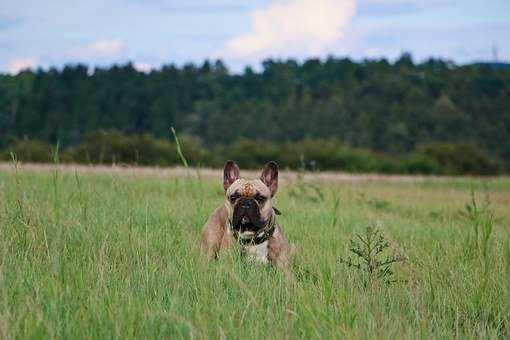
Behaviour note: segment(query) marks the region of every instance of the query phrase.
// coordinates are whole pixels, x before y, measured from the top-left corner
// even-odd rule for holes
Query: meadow
[[[314,180],[313,174],[281,181],[274,205],[283,212],[279,218],[288,238],[297,248],[293,266],[296,283],[290,284],[278,270],[249,262],[234,251],[222,255],[217,261],[207,262],[199,254],[197,247],[201,228],[211,210],[224,200],[220,176],[201,176],[200,170],[190,170],[179,176],[161,176],[148,174],[62,170],[30,171],[13,164],[0,172],[0,339],[6,339],[205,338],[234,339],[268,338],[281,339],[310,338],[368,339],[377,338],[510,338],[510,178],[421,178],[414,180]],[[341,259],[357,257],[350,250],[350,240],[366,233],[367,227],[377,228],[388,242],[387,254],[396,254],[405,261],[393,263],[391,280],[369,275],[366,271],[347,266]]]

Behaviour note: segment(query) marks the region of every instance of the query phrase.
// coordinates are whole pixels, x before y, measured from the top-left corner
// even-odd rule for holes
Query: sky
[[[84,63],[92,67],[101,67],[132,62],[139,71],[147,71],[170,63],[182,65],[188,62],[200,63],[206,60],[223,59],[232,71],[241,71],[247,64],[257,68],[265,58],[304,60],[311,57],[346,56],[355,60],[383,58],[394,60],[404,52],[410,52],[416,62],[432,57],[447,59],[459,64],[481,61],[491,61],[497,56],[498,61],[510,61],[510,0],[255,0],[251,1],[217,0],[37,0],[1,0],[0,5],[0,73],[17,74],[21,69],[59,67],[68,64]]]

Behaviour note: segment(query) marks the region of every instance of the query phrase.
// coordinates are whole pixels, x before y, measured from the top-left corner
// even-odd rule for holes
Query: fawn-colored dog
[[[201,246],[203,252],[210,258],[215,258],[220,250],[234,246],[238,244],[241,248],[243,253],[254,260],[264,263],[271,263],[282,269],[286,275],[290,275],[290,260],[292,249],[285,237],[277,221],[277,211],[272,205],[272,199],[278,190],[278,168],[276,163],[272,161],[266,164],[259,179],[245,179],[240,177],[239,167],[232,161],[228,161],[224,167],[223,185],[225,192],[225,202],[213,211],[203,228]]]

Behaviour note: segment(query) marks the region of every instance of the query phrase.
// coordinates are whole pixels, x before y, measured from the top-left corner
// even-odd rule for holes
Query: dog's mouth
[[[240,229],[249,230],[254,229],[256,228],[255,224],[247,217],[245,216],[241,219],[240,228]]]
[[[252,219],[248,216],[244,215],[246,216],[239,216],[238,218],[234,218],[233,225],[234,230],[235,230],[241,233],[247,233],[259,231],[262,226],[262,223],[258,220]]]

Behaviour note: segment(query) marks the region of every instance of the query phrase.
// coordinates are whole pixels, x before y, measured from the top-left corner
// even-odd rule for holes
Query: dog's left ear
[[[260,178],[263,183],[270,189],[271,193],[272,198],[275,194],[278,188],[278,166],[276,162],[272,161],[270,161],[265,165]]]

